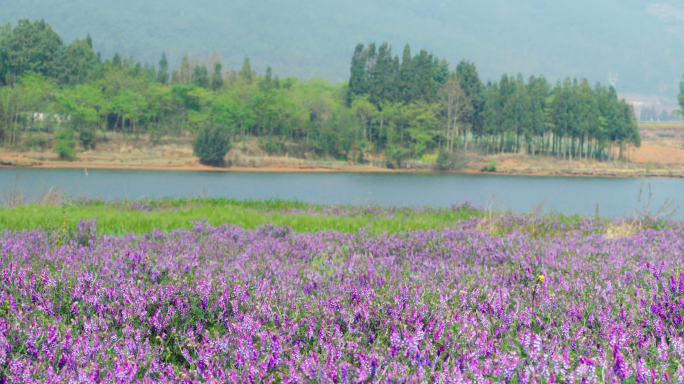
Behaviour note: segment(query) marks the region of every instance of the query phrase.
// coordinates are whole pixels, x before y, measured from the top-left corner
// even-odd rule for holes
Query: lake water
[[[7,193],[7,189],[19,187],[25,197],[38,196],[53,187],[74,197],[100,198],[104,200],[127,199],[131,200],[155,197],[184,197],[189,195],[241,199],[292,199],[304,202],[331,205],[345,204],[362,205],[374,204],[384,206],[446,206],[468,200],[475,205],[529,212],[545,200],[544,210],[573,214],[594,215],[598,204],[600,216],[622,217],[632,214],[639,205],[636,196],[642,182],[645,188],[641,206],[647,201],[649,183],[652,191],[651,210],[656,211],[668,197],[678,204],[684,204],[684,179],[591,178],[571,177],[542,177],[487,175],[441,174],[269,173],[112,170],[89,170],[61,169],[22,169],[0,168],[0,197]],[[684,220],[684,213],[681,209],[674,218]]]

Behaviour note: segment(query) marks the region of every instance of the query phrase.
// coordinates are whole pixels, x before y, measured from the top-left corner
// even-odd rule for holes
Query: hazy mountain
[[[587,77],[593,82],[607,83],[611,71],[618,74],[617,88],[623,93],[638,93],[674,100],[684,67],[684,7],[670,0],[655,3],[639,0],[367,0],[248,0],[219,1],[215,0],[24,0],[20,1],[0,0],[0,21],[16,23],[18,18],[45,19],[69,42],[90,32],[97,48],[106,58],[117,51],[144,61],[156,63],[162,51],[166,50],[176,67],[183,53],[204,57],[215,50],[221,54],[228,66],[238,67],[245,55],[249,55],[255,68],[262,73],[269,64],[279,76],[322,77],[334,81],[347,80],[353,47],[359,42],[388,41],[394,45],[394,52],[400,55],[405,43],[410,43],[414,53],[424,47],[454,64],[464,58],[475,62],[484,78],[497,78],[503,73],[543,74],[553,80],[569,76]]]

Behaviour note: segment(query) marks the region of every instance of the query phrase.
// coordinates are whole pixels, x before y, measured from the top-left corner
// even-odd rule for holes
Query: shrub
[[[397,168],[397,169],[401,168],[402,162],[406,154],[406,150],[400,147],[392,145],[388,145],[386,149],[386,155],[387,159],[386,166],[387,168],[392,169]]]
[[[53,151],[58,154],[60,159],[65,160],[72,161],[75,157],[75,150],[76,142],[74,138],[74,132],[68,129],[63,129],[56,132],[54,137],[55,141]]]
[[[96,145],[96,140],[94,132],[89,130],[83,130],[79,135],[79,140],[81,145],[84,149],[85,150],[91,150],[95,149]]]
[[[221,166],[225,165],[225,156],[230,149],[230,142],[229,133],[226,128],[219,126],[212,127],[206,126],[201,128],[194,142],[193,148],[195,155],[200,158],[200,163],[204,165],[215,166]]]
[[[487,164],[481,168],[481,171],[486,172],[496,172],[497,167],[498,165],[498,161],[495,159],[491,159],[488,164]]]
[[[437,167],[441,170],[445,170],[449,168],[451,165],[451,157],[448,151],[444,149],[440,149],[439,153],[436,159],[436,163]]]
[[[284,152],[284,145],[278,141],[272,140],[262,139],[264,140],[260,140],[259,147],[270,156],[280,154]]]
[[[436,164],[437,162],[438,154],[425,154],[421,157],[421,161],[425,164]]]
[[[151,125],[148,129],[149,136],[153,146],[156,146],[161,144],[162,138],[167,132],[166,128],[158,124],[156,125]]]
[[[44,137],[41,136],[37,137],[29,137],[29,138],[25,140],[25,146],[30,149],[38,149],[42,151],[46,148],[48,144],[48,140]]]

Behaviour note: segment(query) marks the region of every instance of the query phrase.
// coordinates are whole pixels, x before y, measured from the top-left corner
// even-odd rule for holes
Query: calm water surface
[[[20,188],[27,197],[36,196],[54,187],[75,197],[101,198],[106,201],[120,199],[141,199],[155,197],[184,197],[189,195],[243,199],[287,199],[327,205],[344,204],[362,205],[373,204],[384,206],[447,206],[467,200],[477,205],[528,212],[545,200],[544,210],[573,214],[594,215],[598,202],[600,216],[623,217],[632,214],[639,205],[636,195],[642,183],[652,188],[651,210],[656,211],[668,197],[678,204],[684,204],[684,179],[641,179],[558,177],[542,177],[482,175],[438,174],[261,173],[105,170],[85,170],[60,169],[17,169],[1,168],[0,173],[0,194],[5,194],[8,188]],[[680,211],[674,218],[684,220],[684,212]]]

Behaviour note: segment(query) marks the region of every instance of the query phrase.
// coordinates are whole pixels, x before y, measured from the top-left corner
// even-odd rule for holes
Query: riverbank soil
[[[201,165],[193,154],[190,137],[174,138],[163,138],[154,144],[148,136],[130,137],[109,133],[105,136],[99,136],[95,150],[79,151],[76,161],[61,161],[51,150],[51,136],[33,137],[23,144],[13,148],[0,147],[0,166],[47,168],[135,169],[205,171],[321,172],[382,172],[433,171],[436,165],[419,161],[407,161],[400,170],[387,169],[383,158],[367,158],[367,164],[353,164],[348,162],[293,158],[288,156],[269,156],[260,149],[255,141],[237,144],[227,155],[231,168],[214,168]],[[454,172],[481,173],[484,166],[495,160],[497,164],[494,173],[533,175],[560,175],[635,177],[684,177],[684,124],[641,124],[642,146],[628,151],[629,160],[606,162],[599,162],[591,160],[563,159],[546,156],[530,156],[523,154],[505,154],[487,157],[474,152],[460,153],[454,158]],[[26,146],[26,142],[40,142],[47,143],[43,148]]]

